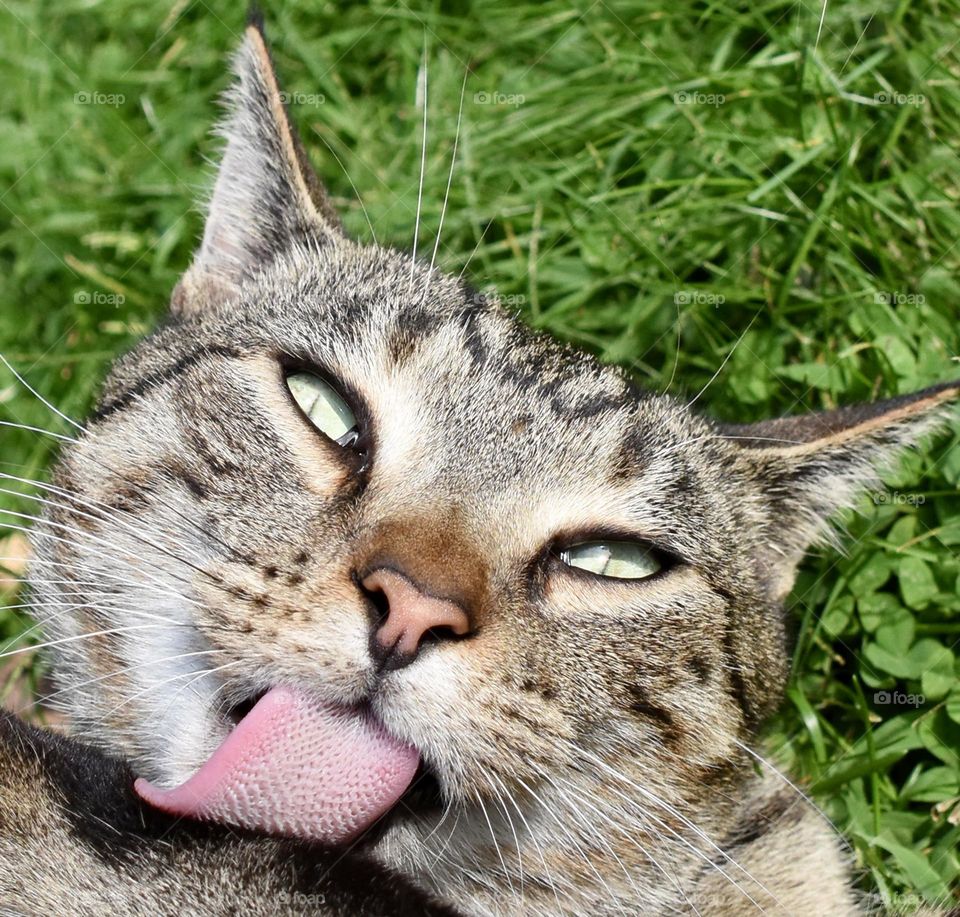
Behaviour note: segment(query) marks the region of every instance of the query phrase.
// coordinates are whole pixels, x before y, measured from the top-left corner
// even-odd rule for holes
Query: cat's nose
[[[392,569],[380,568],[364,577],[361,584],[380,609],[382,617],[377,626],[371,642],[375,659],[382,670],[401,668],[414,660],[425,643],[466,635],[470,629],[470,620],[465,610],[454,601],[429,595],[409,578]]]

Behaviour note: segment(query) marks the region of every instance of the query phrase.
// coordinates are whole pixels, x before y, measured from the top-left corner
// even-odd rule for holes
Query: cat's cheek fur
[[[374,677],[369,651],[370,616],[347,578],[348,589],[338,580],[281,585],[273,582],[268,592],[255,574],[243,567],[232,575],[223,568],[221,575],[228,588],[201,586],[198,591],[205,601],[196,614],[196,626],[206,634],[207,640],[233,662],[232,676],[259,693],[278,683],[304,684],[331,702],[350,704],[360,701],[369,693]]]
[[[730,753],[729,733],[741,731],[744,719],[732,670],[735,665],[724,643],[715,639],[730,626],[731,609],[727,603],[694,568],[681,566],[645,581],[618,582],[580,575],[555,576],[543,598],[558,654],[576,660],[575,675],[565,680],[565,699],[578,722],[588,723],[591,710],[597,711],[594,723],[586,732],[603,732],[613,709],[628,716],[657,749],[664,746],[687,757],[687,762],[711,763]]]
[[[221,693],[222,673],[241,677],[245,691],[265,690],[272,683],[310,681],[333,700],[353,701],[369,690],[368,613],[347,573],[324,556],[343,510],[329,501],[344,494],[346,469],[331,458],[332,443],[324,445],[283,397],[279,372],[266,372],[262,363],[227,360],[176,381],[175,399],[162,399],[147,391],[133,411],[116,411],[92,428],[60,467],[56,481],[64,492],[84,494],[82,503],[67,501],[51,515],[49,534],[38,536],[36,589],[49,598],[48,630],[52,639],[65,640],[60,656],[71,661],[58,675],[61,702],[68,702],[77,733],[138,763],[146,775],[172,784],[205,760],[224,734],[223,710],[243,698]],[[265,415],[275,431],[255,450],[237,451],[237,429],[253,433]],[[209,510],[225,500],[237,501],[230,519]],[[204,439],[196,451],[183,447],[200,436]],[[270,474],[269,494],[260,478]]]

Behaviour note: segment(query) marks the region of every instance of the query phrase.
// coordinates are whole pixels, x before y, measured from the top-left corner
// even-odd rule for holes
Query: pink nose
[[[386,599],[387,615],[375,634],[375,642],[384,653],[404,657],[409,661],[416,656],[424,637],[431,630],[442,629],[456,635],[466,635],[470,629],[470,622],[466,612],[457,604],[452,601],[427,595],[410,580],[401,574],[386,568],[381,568],[365,577],[361,583],[368,592],[381,592]]]

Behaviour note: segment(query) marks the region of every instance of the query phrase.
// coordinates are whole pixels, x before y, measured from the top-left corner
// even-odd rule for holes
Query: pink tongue
[[[142,778],[136,781],[135,790],[147,803],[176,815],[231,824],[265,832],[301,837],[329,844],[345,843],[362,832],[394,805],[412,781],[420,760],[417,750],[394,739],[366,714],[321,703],[288,688],[278,687],[269,691],[237,726],[203,766],[188,781],[171,790],[161,790]]]

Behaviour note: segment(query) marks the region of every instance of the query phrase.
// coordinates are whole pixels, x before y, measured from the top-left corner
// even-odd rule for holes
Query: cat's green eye
[[[309,372],[296,372],[286,377],[286,383],[291,394],[298,405],[313,425],[328,437],[341,445],[345,446],[355,442],[359,434],[357,419],[345,401],[329,384],[319,377]]]
[[[607,541],[603,542],[587,542],[570,546],[560,552],[560,559],[568,566],[586,571],[601,576],[622,579],[642,579],[652,576],[660,570],[662,565],[649,549],[638,543],[622,541]]]

